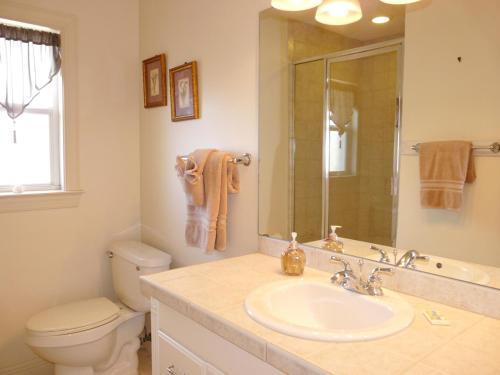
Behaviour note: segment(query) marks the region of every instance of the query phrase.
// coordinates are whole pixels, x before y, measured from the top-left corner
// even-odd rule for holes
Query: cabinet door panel
[[[159,333],[159,349],[160,371],[161,375],[205,375],[204,366],[204,362],[164,334]]]

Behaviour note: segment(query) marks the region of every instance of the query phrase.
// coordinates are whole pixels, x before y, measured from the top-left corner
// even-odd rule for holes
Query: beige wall
[[[270,15],[265,11],[260,18],[259,81],[259,159],[265,161],[259,164],[259,187],[259,234],[267,234],[275,238],[288,238],[291,229],[290,216],[290,164],[289,160],[290,126],[289,118],[290,102],[290,92],[289,85],[290,77],[288,51],[288,20]]]
[[[403,141],[424,141],[458,139],[472,140],[481,143],[500,140],[500,90],[500,50],[498,46],[500,39],[500,30],[498,23],[500,12],[497,1],[485,0],[440,0],[407,12],[404,75]],[[418,157],[413,156],[403,156],[401,162],[400,200],[397,246],[405,248],[413,248],[439,255],[500,266],[500,229],[500,158],[491,156],[476,157],[477,179],[475,183],[465,188],[465,203],[462,211],[458,213],[441,210],[422,210],[419,205]],[[462,56],[462,64],[457,61],[457,56]]]
[[[258,111],[258,75],[259,11],[269,6],[269,1],[224,0],[216,2],[188,0],[142,0],[140,4],[141,58],[146,58],[161,52],[167,53],[168,68],[193,60],[199,61],[199,72],[201,119],[175,123],[170,121],[170,106],[141,111],[141,192],[143,240],[172,254],[176,266],[184,265],[252,252],[257,249],[257,231]],[[254,158],[251,167],[241,167],[241,193],[230,197],[228,222],[229,246],[225,253],[206,255],[199,249],[186,247],[184,237],[184,228],[186,217],[185,198],[174,170],[175,155],[187,154],[197,148],[213,147],[238,153],[250,152]]]
[[[24,324],[31,315],[43,309],[65,302],[102,295],[113,296],[108,262],[105,252],[110,241],[115,236],[138,237],[140,232],[139,179],[139,105],[141,93],[139,51],[138,0],[110,0],[105,2],[94,0],[31,0],[11,2],[15,5],[26,4],[38,7],[44,11],[75,15],[77,25],[78,85],[73,92],[78,95],[79,149],[80,181],[84,193],[78,208],[0,214],[0,299],[0,373],[35,375],[52,373],[50,367],[37,367],[41,363],[23,342]]]

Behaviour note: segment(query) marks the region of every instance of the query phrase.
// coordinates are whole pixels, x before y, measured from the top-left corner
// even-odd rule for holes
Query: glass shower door
[[[396,210],[397,199],[394,188],[397,174],[398,122],[397,100],[399,96],[398,79],[398,48],[383,53],[372,51],[328,60],[328,74],[326,139],[328,187],[327,200],[327,225],[342,225],[338,232],[342,237],[380,244],[392,245],[395,237]]]

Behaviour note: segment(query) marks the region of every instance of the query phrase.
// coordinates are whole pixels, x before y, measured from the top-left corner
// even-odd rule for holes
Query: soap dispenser
[[[286,275],[299,276],[303,274],[304,269],[306,261],[306,256],[304,251],[298,247],[298,244],[296,240],[297,236],[297,232],[292,232],[292,240],[289,245],[287,249],[281,255],[281,260],[282,272],[286,274]]]
[[[343,243],[339,238],[336,232],[337,228],[342,228],[342,226],[335,225],[331,225],[331,231],[328,237],[324,241],[322,248],[335,252],[339,253],[343,253]]]

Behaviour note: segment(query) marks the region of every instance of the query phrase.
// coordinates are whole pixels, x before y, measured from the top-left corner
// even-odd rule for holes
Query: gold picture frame
[[[167,104],[166,66],[166,58],[165,54],[160,54],[143,61],[143,81],[144,103],[144,107],[147,108],[162,106],[166,106]]]
[[[179,66],[169,69],[171,106],[171,117],[174,122],[200,118],[199,109],[198,83],[197,76],[197,61],[191,61]]]

